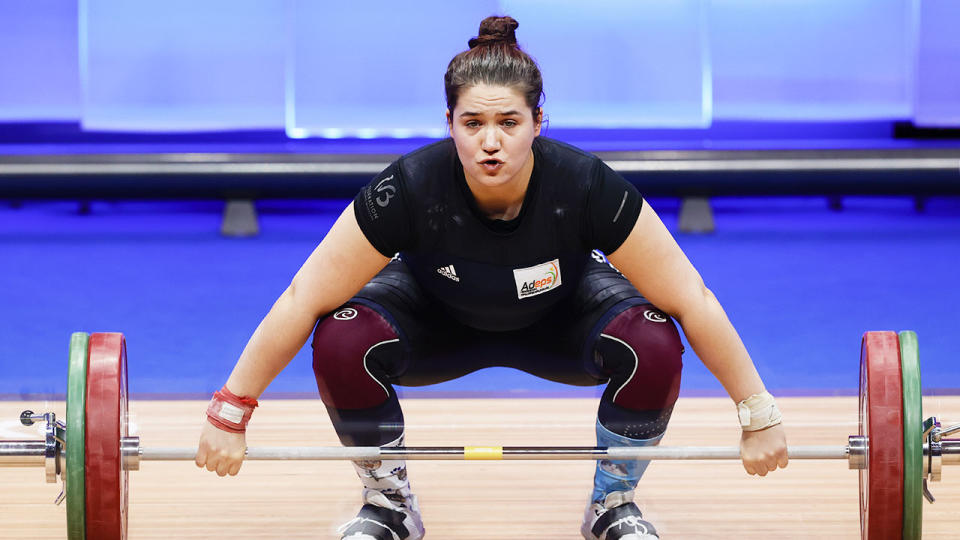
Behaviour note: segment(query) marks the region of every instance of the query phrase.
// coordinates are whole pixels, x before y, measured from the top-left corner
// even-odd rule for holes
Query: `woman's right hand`
[[[228,474],[235,475],[239,472],[246,452],[245,433],[232,433],[219,429],[208,421],[204,420],[202,431],[195,460],[197,466],[216,473],[222,477]]]

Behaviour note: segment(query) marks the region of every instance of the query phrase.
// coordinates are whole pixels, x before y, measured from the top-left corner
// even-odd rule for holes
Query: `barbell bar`
[[[442,447],[267,447],[247,449],[246,460],[351,460],[355,461],[393,459],[422,460],[634,460],[731,460],[740,459],[740,450],[736,447],[626,447],[529,446],[448,446]],[[845,459],[848,455],[848,446],[795,446],[789,448],[789,456],[793,459]],[[193,460],[196,450],[188,448],[141,448],[140,459],[146,461],[164,461]]]
[[[128,432],[126,343],[122,333],[74,334],[71,339],[66,425],[50,413],[22,412],[20,419],[24,425],[45,421],[45,441],[0,441],[0,467],[44,466],[48,483],[64,477],[65,488],[58,501],[66,495],[68,540],[127,538],[128,473],[139,469],[141,461],[193,461],[197,449],[181,447],[144,447]],[[866,332],[861,342],[859,408],[859,434],[849,436],[847,446],[789,446],[789,458],[805,460],[847,459],[849,468],[860,471],[861,538],[871,540],[920,539],[923,496],[933,503],[926,480],[940,481],[942,466],[960,464],[960,441],[944,437],[960,430],[960,424],[944,429],[935,417],[922,421],[919,364],[915,333]],[[715,446],[700,447],[470,446],[424,447],[269,447],[247,448],[247,460],[369,460],[392,459],[431,460],[740,460],[740,448]]]
[[[419,460],[705,460],[740,460],[739,447],[703,446],[604,447],[568,446],[464,446],[398,447],[319,447],[263,447],[247,448],[244,459],[252,461],[321,461],[347,460],[354,461],[392,459]],[[849,445],[804,445],[788,447],[788,458],[795,460],[848,460],[850,469],[865,469],[866,442],[862,436],[851,436]],[[197,449],[186,447],[141,447],[139,437],[125,437],[121,442],[125,470],[138,470],[140,461],[193,461]],[[0,467],[25,467],[44,466],[49,458],[48,445],[43,440],[0,440]],[[960,465],[960,440],[943,439],[941,443],[940,453],[943,465]],[[923,444],[924,457],[930,455],[929,444]],[[62,454],[59,470],[63,471]]]
[[[535,446],[461,446],[401,447],[319,447],[263,447],[247,448],[244,459],[254,461],[321,461],[344,460],[358,461],[392,459],[421,460],[708,460],[740,460],[740,449],[736,447],[710,446],[637,447]],[[138,470],[140,461],[193,461],[197,450],[189,447],[141,447],[139,437],[126,437],[120,440],[125,470]],[[865,443],[859,436],[851,436],[851,445],[843,446],[816,445],[788,447],[789,459],[823,460],[832,459],[849,459],[851,469],[862,467],[863,460],[855,460],[865,452]],[[17,441],[0,441],[0,466],[43,466],[48,458],[45,441]],[[956,449],[951,445],[945,453],[957,453],[960,461],[960,448]],[[59,471],[65,468],[61,462]]]

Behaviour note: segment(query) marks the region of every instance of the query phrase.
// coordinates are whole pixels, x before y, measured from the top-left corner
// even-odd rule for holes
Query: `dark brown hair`
[[[469,49],[458,54],[450,61],[444,78],[446,98],[448,111],[452,114],[461,92],[465,88],[481,84],[511,87],[519,91],[532,111],[534,120],[537,118],[543,95],[543,84],[540,70],[535,61],[518,47],[515,32],[520,23],[508,16],[490,16],[481,21],[478,36],[468,40]]]

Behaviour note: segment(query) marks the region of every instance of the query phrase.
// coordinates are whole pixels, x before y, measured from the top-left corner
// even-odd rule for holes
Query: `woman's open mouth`
[[[480,162],[483,169],[488,173],[494,173],[498,171],[502,167],[504,163],[502,161],[495,159],[490,159]]]

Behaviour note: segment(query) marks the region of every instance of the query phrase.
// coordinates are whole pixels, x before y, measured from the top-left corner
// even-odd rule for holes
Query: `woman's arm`
[[[261,322],[248,342],[225,386],[232,393],[239,396],[258,398],[269,384],[288,364],[307,340],[318,318],[336,308],[346,301],[387,264],[390,259],[377,251],[366,238],[358,224],[351,204],[345,209],[326,236],[298,271],[291,283]],[[217,473],[221,476],[237,474],[242,466],[245,450],[245,434],[225,431],[204,420],[195,463]]]
[[[626,240],[616,251],[609,255],[609,259],[648,300],[677,320],[698,357],[717,378],[736,403],[765,391],[764,385],[744,345],[720,304],[651,207],[644,203],[635,225]],[[787,464],[786,445],[781,426],[777,426],[761,431],[743,432],[742,454],[746,471],[763,475],[768,471]]]
[[[628,237],[616,251],[609,255],[609,259],[648,300],[677,320],[697,355],[722,384],[733,400],[738,402],[765,389],[763,384],[742,342],[713,293],[706,287],[700,275],[690,262],[652,208],[645,201],[636,223]]]
[[[365,237],[358,224],[351,204],[342,213],[326,236],[302,266],[290,284],[258,326],[247,344],[226,384],[229,391],[241,396],[258,397],[304,345],[319,318],[344,303],[385,266],[389,260],[375,249]]]

